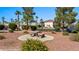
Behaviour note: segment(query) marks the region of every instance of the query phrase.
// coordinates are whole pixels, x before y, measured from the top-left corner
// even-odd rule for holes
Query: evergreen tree
[[[76,21],[76,18],[75,18],[77,15],[77,13],[73,11],[74,9],[74,7],[56,7],[56,14],[54,26],[56,27],[57,25],[60,29],[62,26],[63,31],[64,29],[64,28]],[[66,25],[66,26],[65,27],[65,25]]]
[[[2,17],[2,22],[4,26],[5,21],[5,17]]]
[[[43,19],[40,19],[40,22],[42,30],[43,30],[44,24],[44,23]]]
[[[11,18],[11,22],[14,22],[13,18]]]
[[[21,12],[17,10],[15,13],[17,17],[17,22],[18,30],[20,30],[20,18]]]

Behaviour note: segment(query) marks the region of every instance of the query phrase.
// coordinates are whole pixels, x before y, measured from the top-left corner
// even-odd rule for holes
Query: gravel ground
[[[54,40],[45,41],[44,43],[49,49],[49,51],[79,51],[79,42],[71,41],[68,36],[63,36],[62,33],[58,32],[55,34],[50,33],[48,32],[44,32],[48,35],[50,35],[54,37]],[[0,50],[3,51],[19,51],[22,43],[23,42],[17,39],[17,38],[22,35],[24,35],[23,32],[17,31],[19,32],[9,33],[0,33],[0,35],[4,35],[6,38],[7,39],[0,40]]]
[[[7,51],[16,51],[21,49],[19,49],[20,47],[22,42],[16,38],[18,37],[22,35],[23,35],[23,33],[19,31],[12,33],[7,32],[9,33],[0,33],[0,35],[2,35],[6,37],[6,39],[0,40],[0,50]]]
[[[55,39],[51,41],[44,42],[44,43],[49,49],[49,51],[79,51],[79,42],[73,41],[72,42],[69,38],[69,36],[63,36],[62,33],[59,32],[55,34],[47,33],[45,34],[48,34],[52,36],[54,36]]]

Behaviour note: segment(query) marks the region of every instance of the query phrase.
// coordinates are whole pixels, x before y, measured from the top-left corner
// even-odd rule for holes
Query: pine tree
[[[75,16],[76,18],[77,14],[74,10],[73,12],[74,8],[75,7],[56,7],[56,14],[54,26],[56,27],[57,25],[60,29],[62,26],[63,31],[64,29],[64,28],[68,26],[77,20],[76,19]],[[66,26],[65,27],[65,25],[66,25]]]

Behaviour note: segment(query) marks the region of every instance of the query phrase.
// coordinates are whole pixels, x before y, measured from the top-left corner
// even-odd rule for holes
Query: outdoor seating
[[[33,33],[31,34],[32,38],[33,36],[37,36],[39,34],[35,33]]]
[[[38,37],[42,37],[41,38],[45,37],[45,34],[43,33],[38,33]]]
[[[37,31],[33,31],[29,34],[33,37],[36,36],[38,37],[42,37],[41,38],[45,37],[45,34],[41,32]]]
[[[31,31],[30,35],[31,33],[31,36],[37,36],[38,35],[38,31]]]

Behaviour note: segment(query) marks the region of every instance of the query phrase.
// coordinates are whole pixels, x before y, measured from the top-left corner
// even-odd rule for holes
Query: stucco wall
[[[44,23],[45,27],[49,28],[53,28],[53,22],[46,22]]]

